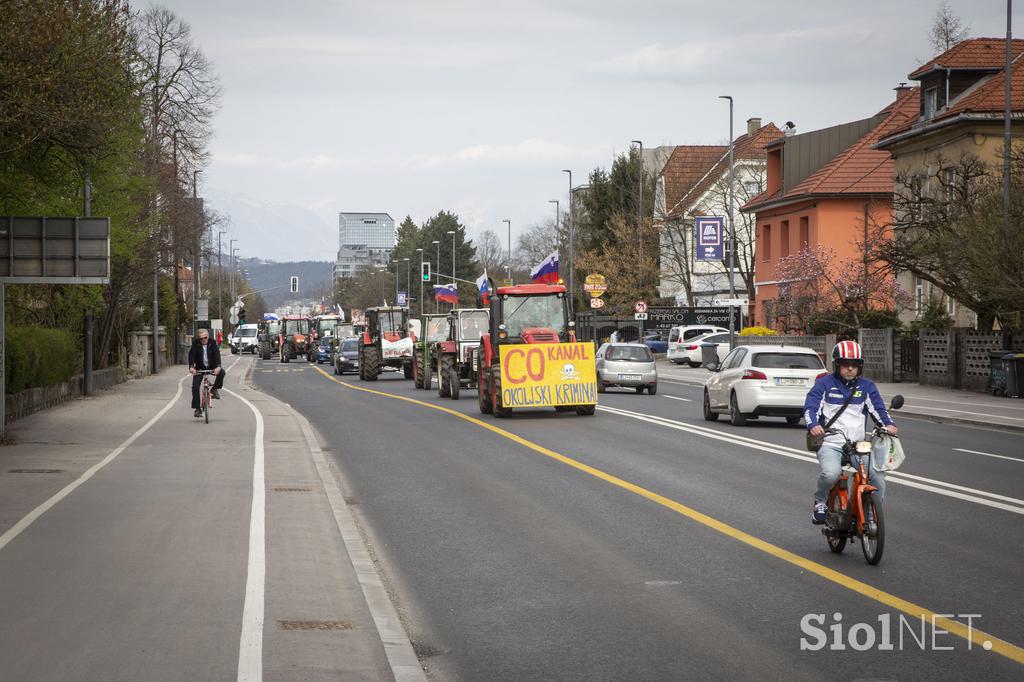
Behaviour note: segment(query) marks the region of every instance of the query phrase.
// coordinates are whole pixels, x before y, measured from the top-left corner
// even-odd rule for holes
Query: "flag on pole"
[[[558,251],[553,251],[537,266],[531,272],[531,279],[534,283],[545,284],[557,284],[559,278],[558,267]]]
[[[340,317],[342,322],[347,322],[346,317],[343,308],[339,305],[341,304],[336,304],[337,313]]]
[[[455,283],[440,285],[434,285],[434,293],[436,301],[458,304],[459,300],[457,289]]]
[[[484,305],[489,305],[489,302],[491,293],[489,285],[486,268],[484,272],[476,281],[479,292]]]

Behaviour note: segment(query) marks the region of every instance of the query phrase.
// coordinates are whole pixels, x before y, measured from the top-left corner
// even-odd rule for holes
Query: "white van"
[[[691,325],[687,326],[678,326],[671,328],[668,338],[666,356],[669,361],[675,364],[686,362],[692,366],[699,366],[699,362],[695,364],[689,360],[685,347],[688,341],[707,334],[722,332],[728,332],[728,329],[712,325]]]

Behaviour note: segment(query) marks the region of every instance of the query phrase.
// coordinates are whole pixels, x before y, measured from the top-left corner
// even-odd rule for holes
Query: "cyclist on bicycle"
[[[189,372],[193,375],[192,388],[192,405],[195,417],[202,417],[200,398],[200,389],[202,382],[202,375],[198,374],[198,370],[212,370],[216,378],[211,394],[212,398],[219,399],[219,390],[224,384],[225,372],[221,366],[221,361],[218,345],[210,343],[209,332],[205,329],[199,329],[190,349],[188,358]]]
[[[827,434],[817,454],[820,469],[814,500],[812,523],[821,525],[826,519],[828,493],[840,477],[842,449],[846,439],[857,441],[865,439],[865,412],[869,414],[895,436],[897,429],[873,381],[860,376],[863,370],[863,359],[860,344],[850,339],[838,343],[833,350],[834,372],[817,380],[805,399],[804,419],[810,434],[821,435],[825,433],[824,425],[842,410],[831,426],[846,435]],[[879,505],[884,500],[885,476],[868,465],[869,483],[878,488],[876,495]]]

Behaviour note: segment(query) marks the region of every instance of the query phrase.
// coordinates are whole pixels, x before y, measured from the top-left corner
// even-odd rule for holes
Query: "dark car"
[[[341,375],[347,372],[357,372],[359,368],[359,337],[350,337],[341,341],[341,342],[335,357],[334,372],[337,375]]]
[[[643,336],[643,344],[647,346],[651,351],[653,353],[667,353],[668,346],[666,333],[651,333]]]

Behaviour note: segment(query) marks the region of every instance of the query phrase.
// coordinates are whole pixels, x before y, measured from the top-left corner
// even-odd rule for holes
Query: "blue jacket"
[[[852,392],[853,396],[845,410],[831,427],[845,433],[847,438],[853,441],[865,439],[864,414],[869,413],[879,422],[886,426],[894,424],[886,409],[884,401],[872,381],[863,377],[859,377],[848,384],[834,373],[818,379],[806,397],[804,411],[804,418],[808,431],[816,425],[824,426],[840,409]],[[825,442],[841,445],[844,437],[837,435],[830,435],[825,438]]]

